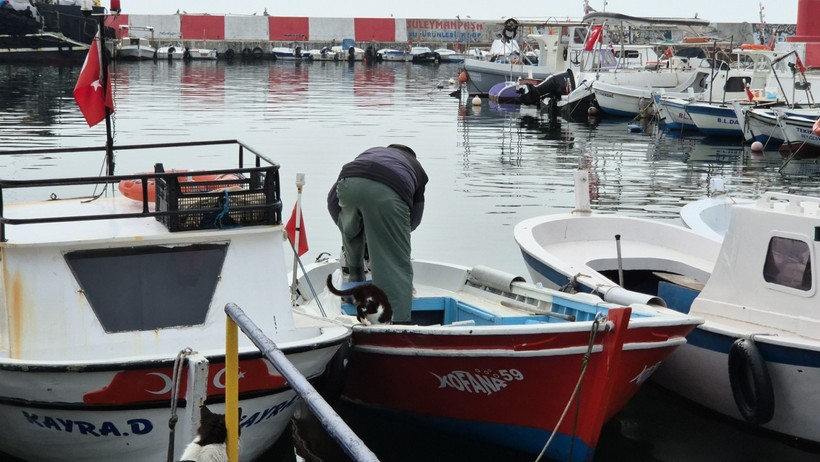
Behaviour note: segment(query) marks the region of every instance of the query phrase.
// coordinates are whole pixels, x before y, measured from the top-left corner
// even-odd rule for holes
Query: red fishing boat
[[[414,325],[363,325],[356,322],[354,307],[341,303],[337,297],[315,291],[333,272],[338,284],[343,284],[338,262],[326,261],[307,267],[296,288],[302,310],[320,312],[353,325],[353,335],[342,398],[352,403],[414,421],[435,428],[559,460],[583,461],[592,459],[603,424],[621,410],[663,360],[685,342],[685,337],[702,321],[661,307],[646,305],[624,294],[622,303],[609,303],[588,294],[571,295],[526,283],[522,278],[484,267],[470,268],[434,262],[414,261],[414,299],[412,315]]]

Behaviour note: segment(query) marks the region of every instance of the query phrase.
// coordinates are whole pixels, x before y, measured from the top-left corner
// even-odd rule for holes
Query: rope
[[[536,462],[540,461],[549,446],[553,440],[575,397],[581,389],[582,382],[591,356],[595,338],[601,323],[605,318],[604,314],[599,312],[593,321],[589,339],[588,348],[582,360],[581,372],[579,378],[571,395],[564,409],[549,438],[541,452],[536,459]],[[577,421],[580,406],[576,406],[575,422],[573,428],[573,437],[570,449],[571,454],[575,439],[574,436],[577,430]],[[580,394],[579,396],[579,404],[580,402]]]
[[[174,462],[174,451],[175,427],[178,421],[177,407],[180,377],[181,377],[182,364],[185,358],[192,353],[191,348],[187,348],[180,351],[177,356],[174,363],[172,375],[173,393],[171,397],[171,416],[169,419],[169,441],[167,459],[168,462]]]
[[[222,210],[216,215],[214,222],[215,227],[219,229],[223,229],[231,227],[223,224],[223,220],[226,218],[230,218],[228,214],[230,209],[230,198],[228,190],[224,189],[224,193],[225,199]]]

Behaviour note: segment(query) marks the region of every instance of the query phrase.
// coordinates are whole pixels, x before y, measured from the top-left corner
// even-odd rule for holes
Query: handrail
[[[224,307],[227,315],[226,332],[226,424],[228,424],[228,434],[229,462],[238,462],[237,456],[230,453],[231,449],[236,447],[238,427],[238,390],[236,384],[238,358],[236,330],[238,326],[242,331],[274,366],[307,404],[333,438],[337,441],[345,452],[354,460],[362,462],[373,461],[378,462],[378,458],[350,428],[289,360],[273,341],[264,334],[247,316],[240,307],[233,303],[229,303]]]

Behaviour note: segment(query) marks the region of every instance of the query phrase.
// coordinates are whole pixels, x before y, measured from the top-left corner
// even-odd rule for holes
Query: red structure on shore
[[[820,0],[798,0],[798,4],[796,28],[796,34],[786,39],[787,42],[798,42],[805,43],[805,65],[814,68],[820,68],[820,22],[815,22],[820,14]]]

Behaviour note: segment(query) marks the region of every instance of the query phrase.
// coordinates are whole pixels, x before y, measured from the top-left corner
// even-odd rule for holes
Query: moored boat
[[[95,176],[99,159],[89,163],[90,176],[38,175],[34,178],[0,179],[0,251],[3,260],[0,311],[8,322],[0,323],[0,411],[4,436],[0,441],[0,452],[26,460],[140,461],[177,459],[193,439],[201,403],[218,413],[224,413],[226,361],[226,304],[238,304],[304,377],[316,381],[341,345],[350,338],[350,329],[329,321],[292,312],[286,275],[278,166],[245,144],[231,140],[212,141],[112,147],[121,161],[130,154],[157,156],[170,164],[187,163],[189,170],[139,174]],[[239,396],[242,461],[255,460],[275,443],[288,426],[299,396],[285,379],[248,338],[239,337]],[[27,160],[45,155],[102,157],[105,147],[6,151],[1,154]],[[222,169],[206,170],[193,166],[204,152],[238,155],[238,163],[227,161]],[[123,183],[140,185],[139,201],[120,195],[114,186]],[[52,199],[39,200],[42,187],[52,192]],[[149,197],[149,183],[156,193]]]
[[[768,192],[754,202],[731,204],[731,215],[724,235],[701,232],[651,220],[612,215],[598,215],[579,205],[577,213],[549,215],[523,221],[516,226],[515,235],[531,274],[536,281],[570,290],[604,294],[614,291],[627,291],[639,299],[658,297],[671,308],[706,320],[687,338],[688,342],[662,363],[652,380],[695,403],[751,425],[807,441],[820,442],[820,418],[813,409],[819,404],[813,386],[820,377],[820,335],[817,311],[816,229],[820,224],[820,198]]]
[[[414,266],[414,293],[411,325],[362,325],[355,320],[355,308],[324,291],[318,292],[329,274],[340,287],[344,278],[337,261],[323,261],[308,266],[298,279],[297,302],[307,312],[319,313],[320,307],[328,316],[353,326],[353,340],[341,398],[355,405],[450,433],[482,440],[559,460],[592,460],[602,425],[620,410],[664,359],[679,346],[700,320],[659,307],[634,304],[630,307],[605,302],[598,297],[564,294],[524,282],[523,278],[485,267],[472,267],[416,260]],[[579,396],[573,391],[583,383]]]

